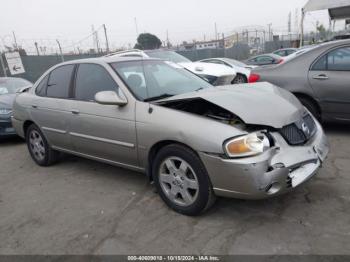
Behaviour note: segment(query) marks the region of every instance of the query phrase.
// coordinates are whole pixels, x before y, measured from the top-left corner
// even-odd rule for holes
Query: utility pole
[[[106,45],[106,49],[107,55],[109,52],[109,44],[107,34],[106,27],[104,23],[103,25],[104,30]]]
[[[166,45],[168,49],[170,47],[169,38],[168,29],[166,32],[166,39],[167,37],[166,42],[167,42]]]
[[[268,24],[269,32],[268,30],[269,38],[268,38],[270,42],[271,40],[271,31],[272,23],[270,23]]]
[[[15,33],[16,32],[12,31],[14,40],[14,45],[17,50],[18,50],[18,46],[16,38]]]
[[[61,46],[59,41],[57,38],[56,41],[58,45],[59,49],[62,62],[64,62],[64,59]]]
[[[303,8],[301,11],[301,15],[300,30],[300,47],[304,46],[303,45],[304,39],[304,24],[305,12]]]
[[[138,26],[136,16],[134,19],[136,34],[137,36],[136,37],[140,36],[139,35]]]
[[[217,42],[218,38],[217,25],[215,21],[214,27],[215,25],[215,39]]]
[[[99,41],[97,31],[95,31],[94,26],[93,24],[92,26],[92,31],[93,39],[93,43],[94,47],[96,44],[96,53],[99,53],[100,51]]]
[[[290,35],[291,31],[291,22],[292,14],[293,13],[289,12],[288,17],[288,32]]]
[[[36,42],[34,43],[36,48],[37,54],[37,56],[40,56],[38,45],[38,43]]]

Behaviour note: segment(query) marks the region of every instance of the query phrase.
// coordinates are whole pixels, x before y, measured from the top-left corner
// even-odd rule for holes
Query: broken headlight
[[[234,138],[227,140],[224,144],[224,148],[225,152],[228,157],[240,157],[253,156],[262,153],[270,147],[270,142],[268,137],[263,133],[259,132],[255,132],[246,135]]]

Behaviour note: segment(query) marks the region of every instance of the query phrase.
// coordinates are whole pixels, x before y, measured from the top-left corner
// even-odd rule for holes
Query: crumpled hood
[[[196,74],[203,75],[209,75],[218,77],[223,76],[227,76],[231,75],[233,80],[236,75],[236,71],[232,68],[222,65],[200,62],[184,62],[182,63],[177,63],[179,64],[188,70]]]
[[[247,124],[263,125],[272,127],[279,128],[300,120],[305,113],[305,109],[294,95],[288,91],[285,90],[266,82],[260,82],[260,83],[236,85],[224,86],[206,89],[198,91],[179,95],[168,98],[161,101],[163,103],[167,101],[184,100],[196,98],[201,98],[219,106],[231,112],[239,117]]]
[[[16,94],[3,94],[5,95],[0,95],[0,108],[12,109],[13,104],[16,96]]]

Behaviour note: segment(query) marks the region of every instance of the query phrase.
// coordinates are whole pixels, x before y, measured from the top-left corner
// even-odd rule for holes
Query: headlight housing
[[[12,109],[2,108],[0,108],[0,115],[6,115],[12,113]]]
[[[252,156],[257,155],[264,152],[271,146],[269,138],[265,134],[261,132],[255,132],[246,135],[227,140],[224,144],[224,149],[227,156],[232,158],[241,157]]]

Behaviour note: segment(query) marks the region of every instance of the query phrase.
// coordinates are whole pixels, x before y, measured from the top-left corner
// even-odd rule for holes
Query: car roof
[[[71,64],[86,63],[102,63],[100,62],[109,63],[121,62],[130,61],[136,61],[160,60],[160,59],[153,58],[135,57],[125,57],[115,56],[111,55],[113,56],[105,56],[93,58],[81,59],[72,60],[61,63],[59,65]]]

